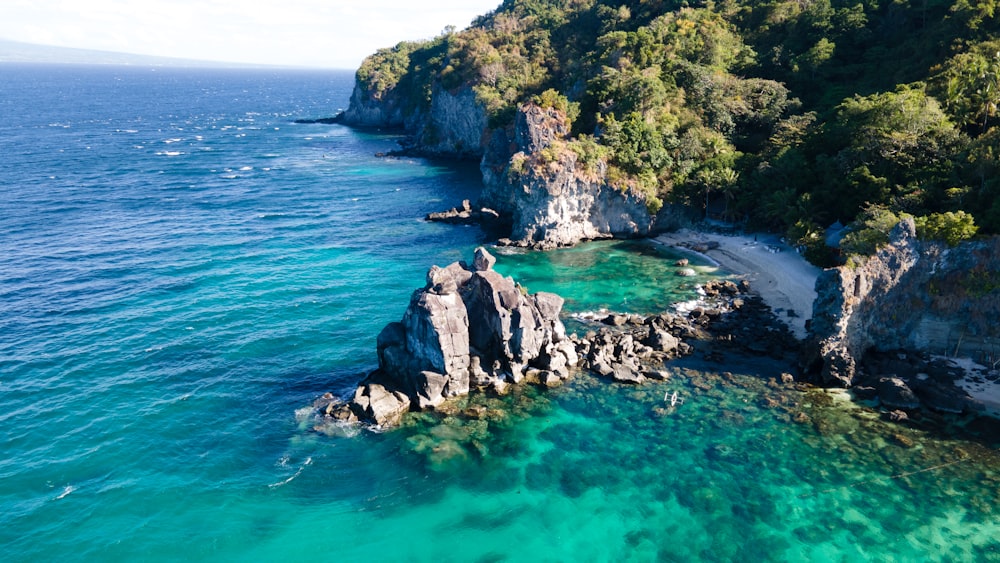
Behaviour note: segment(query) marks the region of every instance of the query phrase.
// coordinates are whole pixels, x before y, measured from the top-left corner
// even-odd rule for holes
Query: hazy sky
[[[38,44],[206,60],[355,69],[363,58],[378,48],[390,46],[402,40],[430,38],[439,34],[446,26],[467,27],[474,17],[495,9],[502,0],[206,0],[0,0],[0,38]]]

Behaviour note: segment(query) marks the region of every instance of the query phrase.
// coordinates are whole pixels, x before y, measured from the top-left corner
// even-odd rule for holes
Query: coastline
[[[811,318],[813,303],[816,297],[815,282],[822,270],[809,263],[790,246],[782,242],[775,235],[728,235],[685,229],[674,232],[662,234],[652,239],[657,243],[666,245],[707,258],[719,268],[748,281],[752,292],[759,295],[781,321],[785,323],[800,341],[807,336],[806,321]]]

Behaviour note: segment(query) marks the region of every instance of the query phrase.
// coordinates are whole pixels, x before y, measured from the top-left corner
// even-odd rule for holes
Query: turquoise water
[[[523,390],[444,413],[414,416],[397,432],[317,431],[307,406],[326,390],[345,394],[375,362],[374,339],[383,324],[398,319],[429,266],[464,259],[489,238],[476,228],[425,223],[420,217],[477,195],[476,167],[372,156],[396,146],[392,135],[291,122],[296,118],[326,116],[347,103],[350,74],[0,65],[0,433],[0,551],[6,560],[309,560],[320,558],[417,561],[1000,560],[1000,463],[994,450],[932,429],[887,427],[872,413],[823,392],[789,390],[771,382],[786,366],[735,356],[723,367],[692,359],[670,366],[672,381],[638,388],[610,385],[585,375],[554,391]],[[673,275],[672,256],[648,244],[604,242],[548,253],[498,252],[498,269],[535,290],[557,291],[567,297],[567,312],[654,311],[694,296],[690,280]],[[676,390],[686,402],[671,410],[662,398]]]

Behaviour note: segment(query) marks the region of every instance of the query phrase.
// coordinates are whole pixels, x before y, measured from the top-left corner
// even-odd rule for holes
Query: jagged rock
[[[615,326],[622,326],[626,324],[629,319],[629,315],[617,314],[610,314],[602,320],[603,323],[608,325]]]
[[[472,272],[461,263],[429,268],[425,287],[414,292],[401,322],[388,323],[376,340],[380,368],[360,384],[352,400],[343,408],[336,409],[342,421],[354,418],[386,426],[395,425],[406,410],[436,408],[448,398],[466,394],[474,387],[489,387],[502,394],[511,382],[521,382],[530,371],[533,380],[547,384],[569,376],[570,370],[579,360],[559,318],[564,299],[551,293],[524,294],[513,281],[492,270],[495,260],[484,248],[476,251]]]
[[[614,381],[621,383],[625,383],[640,384],[645,382],[646,378],[642,373],[638,372],[623,364],[617,364],[612,370],[611,376]]]
[[[648,337],[645,343],[654,350],[661,352],[671,352],[675,350],[680,342],[677,338],[665,330],[660,329],[655,326],[650,326]]]
[[[901,379],[894,377],[884,377],[879,380],[878,390],[881,403],[889,409],[906,411],[910,410],[914,410],[920,407],[920,401],[907,384]]]
[[[926,406],[935,411],[954,414],[961,414],[965,412],[977,410],[976,401],[962,388],[952,385],[945,385],[932,381],[919,383],[916,387],[915,392]]]
[[[484,271],[492,270],[492,269],[496,262],[496,258],[483,248],[479,247],[475,251],[473,263],[473,271],[479,272]]]
[[[399,391],[390,390],[380,383],[370,381],[358,387],[353,400],[350,404],[350,408],[358,418],[370,421],[380,426],[388,427],[398,424],[402,416],[409,410],[410,401],[407,395]]]
[[[415,379],[415,389],[417,401],[417,406],[421,409],[433,408],[441,404],[445,399],[445,389],[449,382],[449,378],[441,374],[429,371],[421,371]]]

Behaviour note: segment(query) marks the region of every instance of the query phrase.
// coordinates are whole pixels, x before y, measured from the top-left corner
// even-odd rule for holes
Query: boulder
[[[386,427],[397,425],[403,416],[410,408],[410,400],[406,394],[392,390],[380,383],[369,381],[359,386],[355,393],[354,399],[350,404],[350,408],[358,418],[371,422],[379,426]]]
[[[479,272],[484,271],[492,270],[492,269],[496,262],[496,258],[489,253],[486,249],[480,247],[475,250],[473,265],[473,271]]]
[[[894,410],[902,410],[907,411],[919,408],[920,402],[916,395],[902,379],[895,377],[884,377],[879,380],[878,389],[880,402],[887,408]]]
[[[645,343],[655,351],[664,352],[671,352],[675,350],[681,341],[668,332],[654,325],[650,327],[648,336]]]

